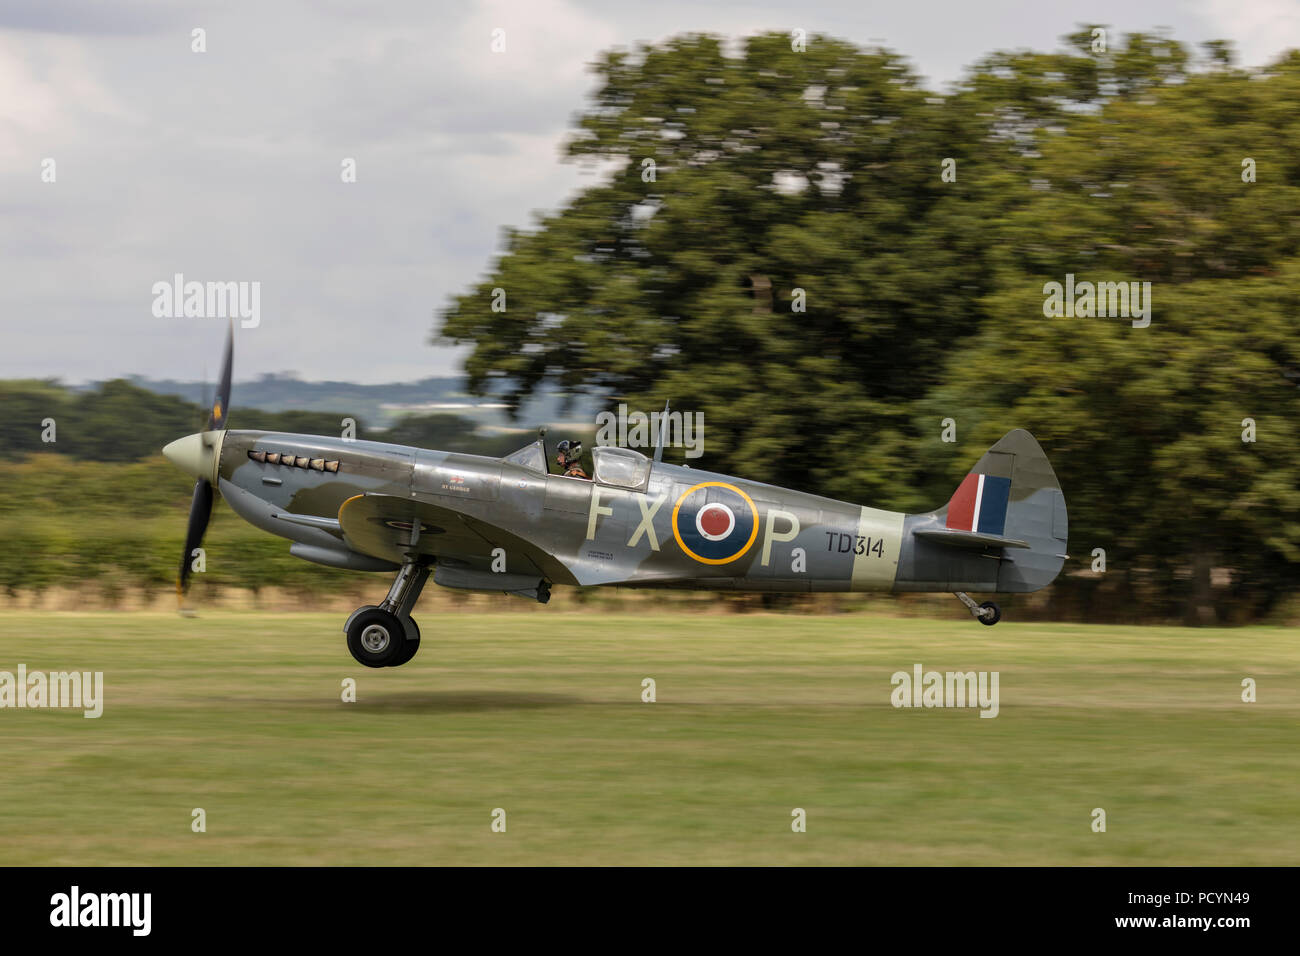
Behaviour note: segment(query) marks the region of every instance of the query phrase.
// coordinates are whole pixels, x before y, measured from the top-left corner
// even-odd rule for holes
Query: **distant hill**
[[[511,421],[506,403],[489,397],[475,397],[466,392],[463,380],[456,377],[432,377],[415,382],[371,385],[332,381],[308,382],[286,374],[267,374],[256,380],[233,383],[232,406],[272,411],[309,411],[346,413],[376,428],[388,428],[404,415],[440,413],[472,419],[481,431],[531,429],[542,423],[552,427],[575,425],[592,427],[603,402],[590,396],[553,390],[539,393],[521,407],[517,416]],[[137,386],[159,394],[175,396],[203,405],[213,384],[151,379],[133,375],[129,380]],[[94,389],[94,383],[80,390]]]

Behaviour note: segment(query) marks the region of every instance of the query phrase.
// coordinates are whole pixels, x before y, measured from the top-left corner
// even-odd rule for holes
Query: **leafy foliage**
[[[613,172],[530,230],[511,230],[488,276],[447,305],[435,335],[474,346],[466,367],[474,389],[510,381],[516,402],[551,379],[653,410],[670,396],[677,408],[706,414],[706,467],[885,507],[924,511],[941,503],[984,448],[1012,426],[1033,429],[1055,464],[1070,503],[1074,552],[1106,548],[1120,598],[1203,621],[1211,609],[1211,568],[1231,568],[1226,596],[1239,611],[1260,612],[1300,581],[1297,300],[1300,253],[1300,52],[1293,51],[1261,74],[1236,69],[1226,43],[1208,44],[1202,61],[1166,35],[1131,34],[1107,53],[1092,53],[1090,24],[1065,38],[1065,51],[991,53],[946,95],[931,94],[895,53],[816,36],[800,54],[781,33],[750,38],[730,55],[718,37],[694,35],[600,57],[596,96],[576,123],[568,154]],[[1045,318],[1044,283],[1079,279],[1152,283],[1153,323],[1141,330],[1118,318]],[[943,417],[958,421],[958,445],[938,440]],[[1257,421],[1258,441],[1241,441],[1246,417]],[[1256,182],[1242,179],[1245,159],[1255,161]],[[1082,577],[1057,589],[1094,587]],[[940,176],[950,158],[957,178]]]

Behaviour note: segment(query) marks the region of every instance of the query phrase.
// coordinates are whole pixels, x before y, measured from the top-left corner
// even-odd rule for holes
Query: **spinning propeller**
[[[200,546],[210,520],[214,496],[213,487],[228,413],[231,390],[233,331],[232,322],[226,345],[219,382],[206,425],[202,431],[173,441],[163,449],[163,454],[174,464],[196,477],[177,585],[178,598],[182,603],[188,590],[194,550]]]

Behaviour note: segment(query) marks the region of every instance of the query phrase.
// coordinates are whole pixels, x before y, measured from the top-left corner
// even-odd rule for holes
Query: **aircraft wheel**
[[[992,612],[990,613],[982,613],[979,618],[980,623],[989,626],[994,625],[1000,621],[1001,615],[1000,609],[996,603],[992,602],[985,602],[979,606],[982,612]]]
[[[347,645],[354,658],[363,665],[374,668],[389,666],[403,653],[406,642],[402,622],[394,615],[378,607],[360,611],[352,619],[347,630]]]
[[[395,667],[409,662],[416,654],[420,645],[420,634],[418,626],[414,619],[408,618],[403,623],[410,624],[405,633],[405,638],[400,652],[387,666]]]

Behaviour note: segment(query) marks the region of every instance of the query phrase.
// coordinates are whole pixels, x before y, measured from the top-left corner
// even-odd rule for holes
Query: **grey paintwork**
[[[985,545],[975,539],[959,546],[916,536],[916,530],[944,530],[948,506],[919,516],[883,511],[751,481],[648,460],[634,452],[596,449],[596,481],[544,474],[543,451],[526,449],[502,459],[316,436],[248,431],[225,431],[216,465],[217,488],[233,509],[253,525],[296,542],[291,552],[320,563],[363,570],[390,570],[413,557],[435,562],[435,581],[446,586],[529,594],[543,599],[548,583],[759,591],[1033,591],[1051,582],[1062,567],[1068,535],[1064,498],[1048,461],[1031,435],[1017,429],[993,446],[972,471],[1012,479],[1004,538],[1029,547]],[[674,528],[674,508],[682,507],[677,529],[689,537],[690,513],[715,501],[734,504],[732,534],[722,545],[737,552],[720,560],[694,555]],[[249,452],[279,454],[338,463],[336,472],[252,460]],[[602,461],[613,471],[638,473],[636,487],[618,487],[603,481]],[[752,503],[752,534],[737,533],[750,525],[746,500]]]

